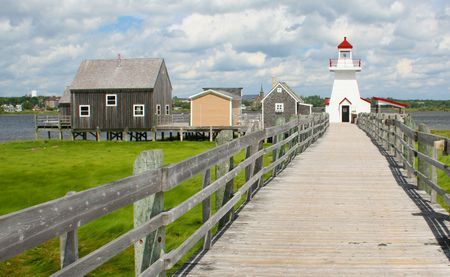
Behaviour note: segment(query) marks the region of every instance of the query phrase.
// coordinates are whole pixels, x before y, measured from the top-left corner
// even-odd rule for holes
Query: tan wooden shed
[[[220,89],[204,88],[204,91],[201,92],[190,97],[191,109],[191,115],[190,126],[229,126],[238,125],[241,112],[241,88],[224,88]]]

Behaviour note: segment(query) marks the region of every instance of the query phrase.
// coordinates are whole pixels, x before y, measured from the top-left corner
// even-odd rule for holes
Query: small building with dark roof
[[[60,115],[65,116],[71,116],[70,93],[70,88],[71,87],[67,86],[64,91],[64,92],[59,101],[59,111]]]
[[[119,59],[97,60],[85,60],[81,64],[72,83],[62,98],[64,104],[68,96],[70,100],[68,108],[63,108],[62,114],[68,112],[72,115],[72,130],[92,130],[98,128],[105,131],[134,130],[147,130],[168,119],[171,113],[172,87],[164,60],[160,58]]]
[[[276,118],[283,117],[287,123],[293,115],[306,115],[311,114],[312,110],[312,105],[304,103],[303,99],[302,99],[284,82],[276,82],[270,92],[262,99],[262,119],[264,128],[275,126]]]
[[[239,118],[241,114],[242,88],[211,88],[203,88],[202,92],[193,95],[189,97],[191,105],[191,109],[190,126],[234,126],[239,124]]]

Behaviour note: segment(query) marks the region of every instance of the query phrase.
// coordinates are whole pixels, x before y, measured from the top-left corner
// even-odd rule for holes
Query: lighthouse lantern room
[[[370,112],[371,106],[370,101],[360,97],[359,89],[356,78],[356,72],[361,72],[361,60],[354,60],[352,56],[352,50],[353,46],[348,42],[345,36],[343,42],[338,45],[338,59],[329,59],[329,69],[331,72],[335,72],[335,79],[333,85],[331,97],[325,101],[326,107],[326,111],[330,117],[330,122],[351,122],[352,118],[356,118],[358,113]]]

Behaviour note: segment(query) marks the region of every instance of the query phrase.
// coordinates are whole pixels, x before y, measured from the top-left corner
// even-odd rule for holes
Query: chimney
[[[121,58],[122,58],[120,53],[118,53],[117,58],[117,67],[120,67],[121,65]]]
[[[277,82],[277,78],[274,76],[272,76],[272,88],[276,86]]]

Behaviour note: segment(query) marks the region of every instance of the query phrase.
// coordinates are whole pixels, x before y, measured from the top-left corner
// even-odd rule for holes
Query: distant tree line
[[[34,107],[36,106],[40,107],[44,107],[44,102],[47,97],[48,96],[40,96],[34,97],[26,96],[22,96],[20,97],[0,97],[0,106],[5,104],[6,105],[10,105],[8,104],[14,105],[18,105],[22,104],[22,108],[25,110],[30,110]]]

